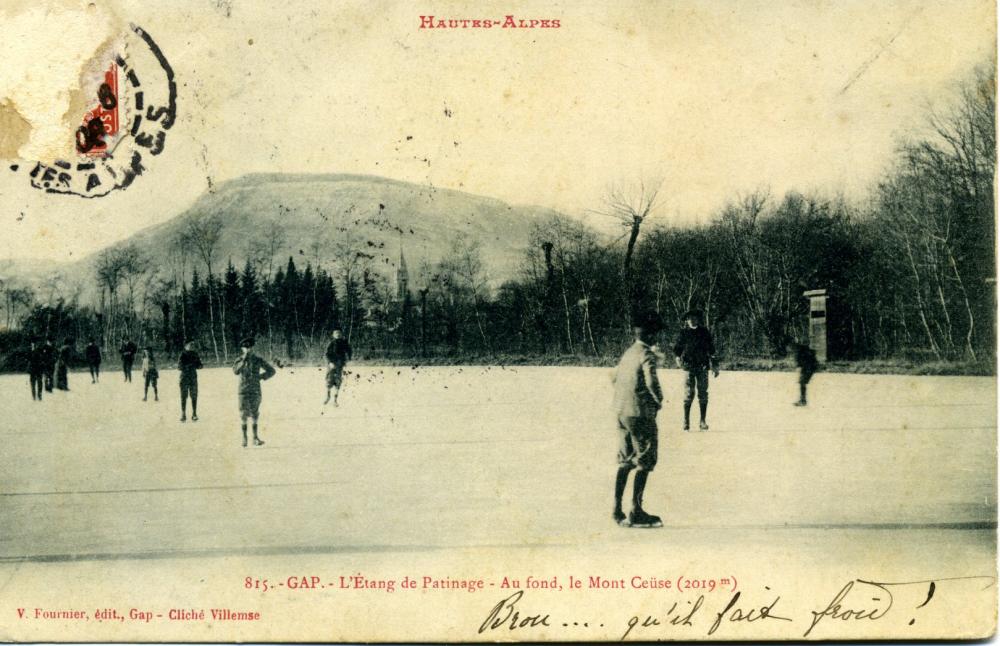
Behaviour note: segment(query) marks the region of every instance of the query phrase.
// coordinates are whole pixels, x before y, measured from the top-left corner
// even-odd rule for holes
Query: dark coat
[[[686,327],[681,330],[673,349],[675,356],[680,359],[682,367],[686,370],[704,370],[709,368],[713,365],[715,358],[715,348],[711,333],[707,328],[699,326],[694,328]]]
[[[248,395],[261,395],[260,381],[269,379],[277,372],[267,361],[255,354],[250,353],[240,357],[234,362],[233,373],[239,376],[239,393],[241,397]]]
[[[102,355],[99,346],[93,343],[87,345],[85,349],[85,357],[88,365],[99,365],[102,360]]]
[[[343,338],[331,340],[326,350],[326,357],[328,362],[336,364],[343,364],[352,357],[352,350],[348,341]]]
[[[30,375],[42,375],[47,367],[46,359],[42,352],[42,347],[37,347],[28,351],[28,370]]]
[[[196,351],[190,350],[183,350],[180,355],[178,365],[180,372],[180,378],[182,382],[192,383],[197,381],[197,370],[203,367],[202,361]]]

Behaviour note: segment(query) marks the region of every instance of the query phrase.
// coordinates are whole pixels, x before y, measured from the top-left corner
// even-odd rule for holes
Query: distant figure
[[[68,382],[68,365],[71,358],[73,339],[66,339],[64,343],[59,349],[55,369],[55,387],[60,390],[69,391]]]
[[[818,363],[816,353],[808,345],[800,343],[795,343],[795,360],[799,370],[799,379],[800,397],[798,401],[793,404],[796,406],[807,406],[807,386],[813,375],[818,370]]]
[[[192,421],[198,421],[197,409],[198,391],[198,376],[197,371],[204,366],[198,354],[194,349],[194,342],[189,339],[184,343],[184,348],[179,357],[178,366],[180,374],[180,388],[182,411],[181,422],[185,422],[188,396],[190,396],[192,412]]]
[[[324,405],[330,401],[331,395],[331,389],[335,389],[333,396],[334,406],[338,406],[339,393],[342,383],[343,371],[346,364],[352,357],[352,350],[348,341],[343,337],[340,327],[333,329],[331,342],[327,345],[326,356],[328,363],[328,369],[326,375],[326,384],[327,392]]]
[[[275,369],[264,359],[253,353],[254,339],[248,338],[241,342],[241,355],[236,361],[233,367],[233,373],[239,376],[239,385],[238,389],[242,436],[242,446],[247,447],[247,417],[252,419],[253,442],[255,446],[260,446],[265,443],[259,439],[258,428],[259,409],[262,395],[259,381],[268,379],[275,375]]]
[[[658,433],[656,418],[664,400],[657,376],[657,359],[652,349],[657,335],[663,330],[662,320],[654,311],[639,316],[633,321],[635,341],[625,352],[618,363],[613,376],[614,392],[613,406],[616,414],[620,440],[614,496],[613,519],[620,525],[630,527],[654,527],[663,526],[660,518],[645,511],[642,505],[644,492],[649,474],[656,466],[658,455]],[[632,493],[632,508],[627,519],[622,508],[622,498],[627,484],[629,472],[636,469]]]
[[[696,391],[699,402],[700,416],[699,428],[702,432],[709,429],[706,419],[708,402],[708,370],[712,371],[716,378],[720,373],[716,362],[714,343],[710,331],[702,325],[702,313],[697,310],[691,310],[684,315],[685,326],[681,331],[673,348],[675,356],[676,365],[685,371],[684,425],[683,430],[687,433],[690,429],[690,412]]]
[[[44,374],[44,388],[49,393],[53,392],[55,367],[56,363],[56,349],[53,344],[51,337],[47,337],[44,344],[40,349],[41,356]]]
[[[127,383],[132,381],[132,369],[135,357],[138,351],[138,346],[127,337],[123,337],[119,352],[120,350],[124,379]]]
[[[143,401],[147,401],[148,395],[148,391],[151,385],[154,392],[154,401],[158,401],[158,372],[154,356],[151,347],[147,346],[143,351],[143,357],[141,367],[144,380],[144,394]]]
[[[102,356],[100,348],[97,344],[94,339],[90,339],[89,343],[85,349],[85,356],[93,383],[99,383],[100,366],[102,361]]]
[[[45,358],[38,343],[37,339],[33,337],[30,342],[30,348],[28,356],[28,366],[29,378],[33,400],[41,401],[43,392],[43,380],[45,372]]]

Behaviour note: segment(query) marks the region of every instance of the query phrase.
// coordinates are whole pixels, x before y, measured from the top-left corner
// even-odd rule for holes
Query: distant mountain
[[[480,243],[484,270],[490,283],[496,285],[513,276],[523,261],[532,225],[555,210],[529,206],[513,206],[499,200],[454,190],[437,188],[372,176],[331,174],[302,175],[252,174],[220,184],[200,197],[192,206],[168,222],[148,228],[112,246],[136,245],[155,265],[165,268],[176,254],[175,239],[194,223],[216,216],[224,224],[215,254],[215,272],[221,272],[229,260],[241,269],[255,244],[260,245],[276,230],[283,241],[274,256],[275,265],[284,264],[291,255],[301,267],[308,261],[330,269],[345,240],[352,239],[354,248],[369,255],[387,276],[395,269],[402,248],[414,287],[422,262],[433,264],[447,255],[455,238],[463,234]],[[77,276],[93,277],[97,253],[60,269]],[[204,267],[192,248],[190,261],[204,274]]]
[[[9,278],[15,278],[26,283],[33,284],[42,280],[56,271],[63,270],[73,265],[67,262],[33,258],[7,258],[0,261],[0,281]]]

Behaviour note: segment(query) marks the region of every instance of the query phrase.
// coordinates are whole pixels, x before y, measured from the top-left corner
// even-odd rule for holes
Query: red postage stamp
[[[119,131],[118,68],[113,61],[105,72],[103,82],[99,85],[96,95],[97,105],[86,112],[82,124],[75,133],[77,150],[82,154],[94,157],[106,157],[109,150],[109,142]]]

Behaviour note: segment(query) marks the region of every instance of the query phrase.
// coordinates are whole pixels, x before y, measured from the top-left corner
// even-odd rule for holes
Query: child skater
[[[148,391],[151,385],[154,392],[154,401],[158,401],[158,390],[157,386],[158,378],[158,372],[152,350],[152,348],[147,346],[143,351],[142,368],[142,372],[144,379],[144,394],[143,401],[147,401]]]

